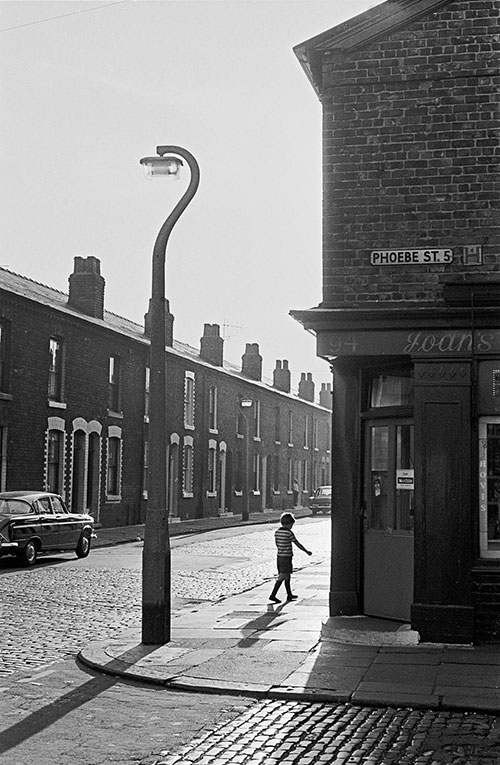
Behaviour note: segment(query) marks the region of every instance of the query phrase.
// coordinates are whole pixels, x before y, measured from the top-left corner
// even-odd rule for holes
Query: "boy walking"
[[[275,541],[277,548],[277,560],[278,576],[269,599],[271,601],[277,603],[282,602],[277,598],[277,594],[282,582],[284,582],[287,594],[287,601],[291,601],[296,600],[298,596],[293,594],[291,588],[291,575],[293,570],[292,565],[293,550],[292,546],[294,543],[297,547],[310,556],[312,552],[306,549],[297,539],[291,530],[296,520],[292,513],[286,512],[281,515],[281,527],[275,531]]]

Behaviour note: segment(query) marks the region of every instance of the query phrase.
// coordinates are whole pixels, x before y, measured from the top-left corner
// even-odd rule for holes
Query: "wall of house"
[[[498,84],[498,53],[494,48],[493,33],[498,21],[498,9],[484,0],[455,0],[441,9],[360,49],[327,51],[322,60],[322,101],[324,109],[324,304],[337,307],[403,300],[432,301],[441,299],[440,274],[466,274],[475,268],[464,264],[464,247],[479,243],[483,249],[482,274],[498,273],[498,187],[494,178],[498,162],[498,133],[500,118],[495,95]],[[453,263],[438,266],[370,265],[370,252],[379,250],[405,253],[418,248],[453,248]]]

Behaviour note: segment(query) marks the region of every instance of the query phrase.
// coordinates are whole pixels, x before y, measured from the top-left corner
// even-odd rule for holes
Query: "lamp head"
[[[171,155],[167,156],[146,157],[141,159],[140,163],[143,167],[146,176],[150,181],[157,178],[166,179],[174,179],[178,180],[180,177],[180,172],[184,162],[179,158]]]

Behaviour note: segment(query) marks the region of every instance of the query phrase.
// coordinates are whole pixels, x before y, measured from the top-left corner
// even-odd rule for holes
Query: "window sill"
[[[148,415],[144,415],[144,423],[149,423],[149,417]]]
[[[252,490],[252,495],[255,496],[261,496],[261,492],[260,491]]]
[[[116,419],[123,419],[123,413],[121,412],[117,412],[113,410],[108,409],[107,411],[107,415]]]
[[[288,442],[288,447],[294,448],[292,447],[294,446],[293,443]]]
[[[13,399],[12,394],[4,393],[0,392],[0,400],[4,400],[9,401]]]
[[[243,439],[245,435],[237,433],[236,435],[237,439]]]
[[[106,497],[105,501],[111,503],[121,502],[121,495],[106,495]]]
[[[235,490],[234,492],[234,496],[240,497],[243,496],[243,492],[241,491],[239,491]]]
[[[206,494],[206,496],[212,498],[217,497],[217,492],[213,492],[207,491]]]
[[[64,410],[67,408],[67,404],[63,402],[48,399],[48,405],[50,408],[54,408]]]
[[[307,451],[309,451],[309,446],[304,446],[303,449]]]
[[[192,498],[194,497],[194,493],[193,492],[189,492],[183,491],[183,498]]]
[[[195,427],[196,426],[185,423],[184,424],[184,428],[185,430],[194,431],[195,429]]]
[[[254,436],[253,439],[256,442],[261,442],[261,437],[257,436]]]
[[[218,431],[219,432],[217,428],[209,428],[209,433],[212,434],[218,435]]]
[[[281,441],[277,440],[274,441],[275,445],[281,445]]]

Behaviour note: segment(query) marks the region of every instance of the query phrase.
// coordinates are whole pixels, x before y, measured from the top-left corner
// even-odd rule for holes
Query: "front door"
[[[390,419],[384,420],[372,420],[365,423],[365,449],[364,502],[365,513],[363,546],[364,550],[364,612],[369,615],[405,621],[409,621],[413,592],[414,545],[413,540],[414,516],[414,485],[413,481],[414,449],[414,428],[411,420]]]

